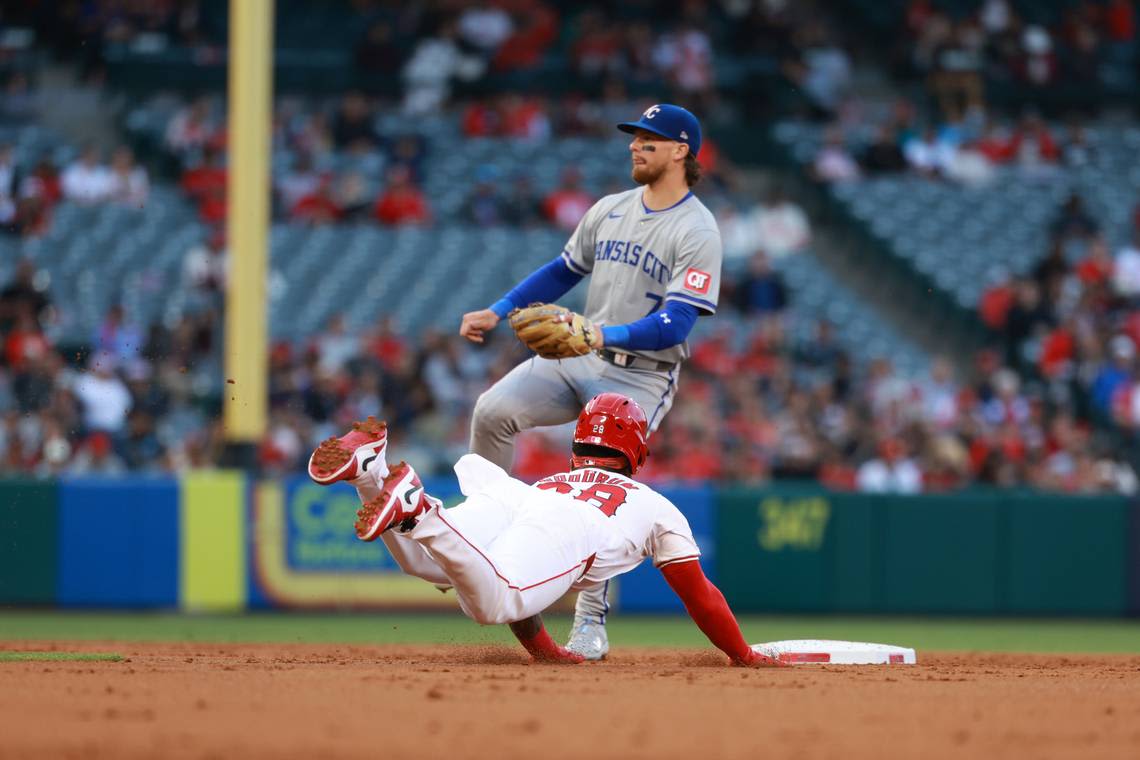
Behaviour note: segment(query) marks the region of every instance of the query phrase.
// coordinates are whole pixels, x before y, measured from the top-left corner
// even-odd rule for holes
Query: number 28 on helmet
[[[573,439],[572,468],[597,467],[619,471],[627,470],[631,476],[642,467],[648,454],[647,438],[648,434],[648,423],[644,411],[633,399],[618,393],[608,392],[597,395],[588,402],[579,416]],[[599,452],[598,447],[609,450]]]

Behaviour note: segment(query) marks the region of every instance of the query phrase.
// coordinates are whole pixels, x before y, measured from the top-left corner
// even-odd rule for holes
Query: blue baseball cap
[[[701,129],[698,121],[692,113],[680,106],[669,104],[656,104],[647,109],[637,122],[624,122],[617,125],[620,130],[631,134],[640,128],[668,139],[688,144],[695,158],[701,147]]]

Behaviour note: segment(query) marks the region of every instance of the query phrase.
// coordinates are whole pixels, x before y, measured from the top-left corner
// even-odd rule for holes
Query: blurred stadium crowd
[[[657,99],[687,103],[712,125],[768,113],[797,125],[808,149],[790,148],[818,190],[843,194],[886,178],[931,183],[961,195],[1004,181],[1059,185],[1094,161],[1096,113],[1063,120],[994,104],[1002,82],[1040,89],[1070,82],[1125,88],[1135,83],[1135,4],[1116,0],[1081,0],[1044,19],[1024,16],[1025,5],[1002,0],[892,3],[880,26],[894,43],[878,62],[842,34],[828,3],[632,1],[616,6],[532,1],[395,3],[358,1],[308,5],[311,36],[351,34],[346,84],[338,93],[278,96],[273,113],[274,220],[287,228],[350,225],[571,230],[595,197],[629,185],[611,127]],[[920,372],[904,371],[889,355],[868,355],[843,338],[845,328],[801,301],[787,280],[788,260],[813,256],[815,219],[773,179],[757,183],[723,148],[714,128],[700,156],[709,177],[697,191],[718,216],[725,242],[726,275],[719,313],[698,329],[674,407],[652,442],[646,477],[764,482],[773,478],[811,478],[837,489],[909,492],[948,490],[974,485],[1134,493],[1138,482],[1125,445],[1140,422],[1140,208],[1127,232],[1086,207],[1078,193],[1034,227],[1047,244],[1023,267],[994,267],[985,289],[967,304],[987,328],[986,347],[967,358],[933,354]],[[221,333],[226,267],[226,138],[221,97],[143,88],[127,97],[117,144],[109,151],[67,143],[34,153],[21,144],[0,146],[0,219],[14,252],[49,235],[59,204],[131,208],[146,216],[155,186],[173,186],[196,213],[201,232],[183,256],[178,284],[192,306],[148,324],[117,300],[80,337],[60,332],[56,283],[32,254],[9,267],[0,297],[0,473],[38,475],[176,471],[219,464],[223,455]],[[424,325],[410,330],[391,317],[361,326],[336,313],[318,332],[275,340],[270,356],[270,427],[257,455],[265,473],[288,473],[301,467],[313,444],[369,413],[389,419],[401,450],[423,467],[442,471],[466,448],[468,416],[477,395],[524,356],[505,328],[482,347]],[[88,85],[113,93],[144,56],[188,51],[200,69],[217,65],[226,34],[217,2],[34,2],[0,16],[0,26],[31,30],[33,49],[79,69]],[[493,154],[447,195],[431,191],[448,156],[489,140],[491,145],[551,145],[587,139],[607,148],[601,171],[569,164],[551,172],[506,171]],[[7,56],[0,135],[36,124],[42,89],[18,51]],[[566,429],[522,435],[517,470],[532,479],[566,465]],[[856,63],[890,74],[888,107],[877,107],[857,94]],[[760,108],[741,99],[759,76],[773,97]],[[564,84],[550,91],[526,85],[553,75]]]

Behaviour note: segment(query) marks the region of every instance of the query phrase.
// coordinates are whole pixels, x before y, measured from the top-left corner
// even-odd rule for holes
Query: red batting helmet
[[[574,444],[584,444],[603,447],[620,453],[622,457],[609,457],[601,455],[572,454],[571,463],[573,468],[596,466],[619,470],[624,469],[628,463],[630,474],[635,474],[643,465],[648,454],[647,438],[648,434],[648,423],[645,413],[633,399],[618,393],[608,392],[597,395],[589,401],[580,414],[573,438]]]

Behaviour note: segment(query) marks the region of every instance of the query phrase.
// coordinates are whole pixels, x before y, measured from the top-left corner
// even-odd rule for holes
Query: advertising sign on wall
[[[453,594],[444,594],[423,580],[404,575],[380,541],[366,543],[358,540],[351,529],[360,501],[354,489],[342,483],[328,488],[316,485],[305,477],[256,484],[251,501],[253,578],[260,595],[275,606],[310,608],[346,607],[453,608],[456,603]],[[453,497],[455,487],[446,480],[430,481],[425,485],[443,498]]]

